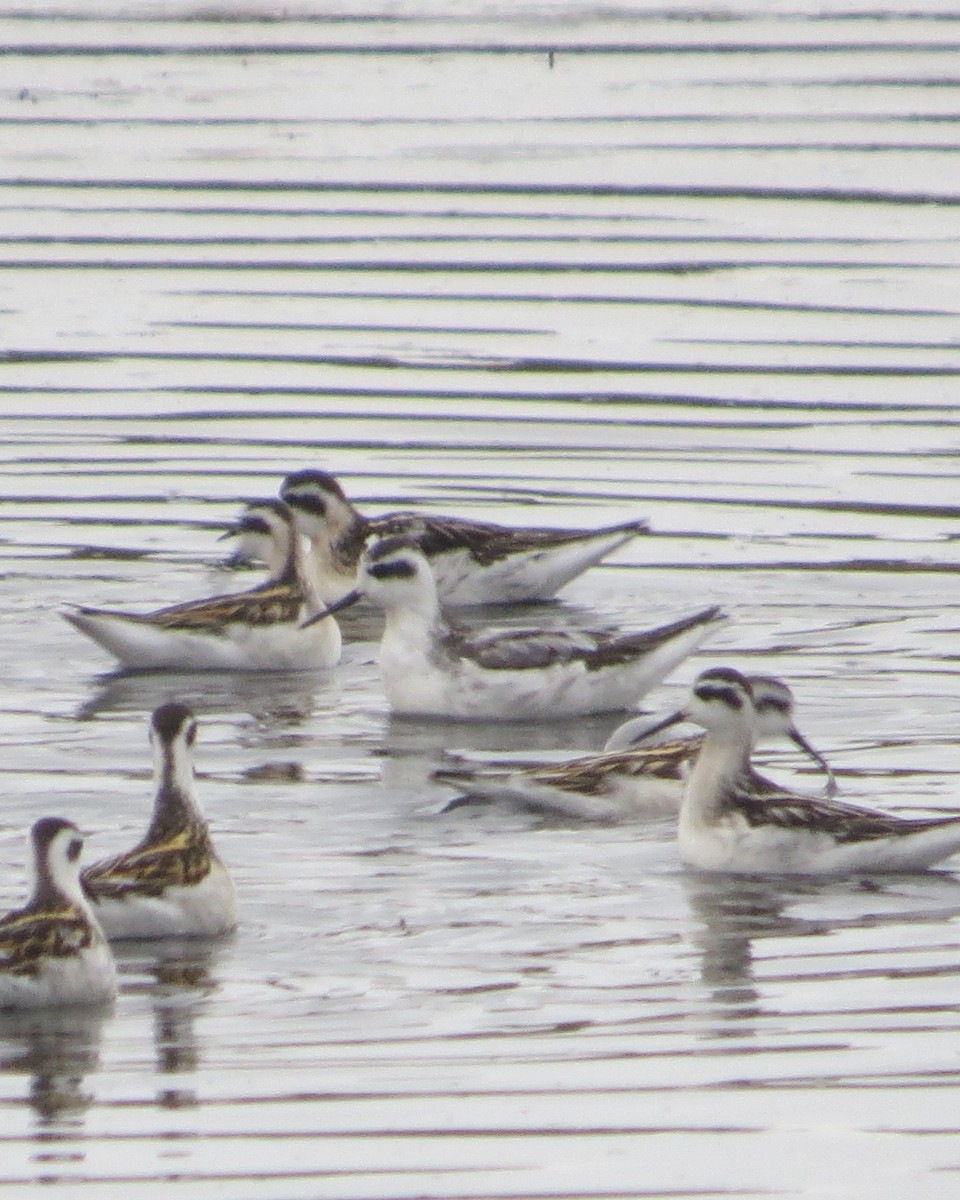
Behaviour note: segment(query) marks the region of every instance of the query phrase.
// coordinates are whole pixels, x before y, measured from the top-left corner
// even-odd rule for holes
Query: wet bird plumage
[[[116,657],[123,666],[136,669],[302,669],[331,667],[339,660],[341,644],[338,626],[332,624],[316,636],[304,638],[299,627],[305,615],[318,610],[319,604],[304,571],[302,550],[291,512],[280,500],[251,503],[236,529],[242,531],[245,519],[254,531],[273,540],[277,567],[275,574],[256,587],[242,592],[175,604],[142,614],[84,606],[63,615],[71,624]]]
[[[116,968],[100,926],[82,890],[79,878],[79,860],[83,839],[76,825],[60,818],[48,817],[35,821],[30,837],[34,868],[34,886],[28,903],[0,918],[0,1008],[26,1009],[104,1003],[116,994]]]
[[[156,841],[149,833],[140,844],[128,852],[96,864],[84,872],[84,884],[100,898],[120,898],[134,893],[154,897],[160,896],[171,887],[196,885],[211,871],[213,847],[205,824],[190,823],[172,833],[165,841]]]
[[[656,741],[656,723],[647,716],[626,721],[611,734],[607,744],[617,748],[572,758],[558,765],[535,766],[513,771],[443,768],[433,773],[434,780],[458,788],[462,797],[448,808],[472,799],[500,801],[532,811],[574,817],[578,819],[614,822],[678,811],[681,802],[684,782],[704,740],[704,734]],[[751,676],[764,738],[790,739],[828,772],[827,792],[832,792],[833,778],[828,765],[804,739],[793,722],[793,695],[782,681],[765,676]],[[737,786],[753,795],[781,793],[783,789],[748,765]]]
[[[0,970],[37,977],[44,958],[71,956],[93,943],[93,934],[88,920],[72,903],[63,904],[40,911],[26,909],[13,911],[0,920]]]
[[[291,623],[299,619],[304,601],[303,591],[297,584],[286,581],[268,581],[244,593],[170,605],[147,614],[140,614],[82,606],[78,611],[85,615],[103,615],[119,617],[132,622],[173,630],[202,631],[213,636],[224,636],[229,626],[238,623],[253,625],[270,625],[278,623]]]
[[[194,796],[192,752],[198,728],[191,709],[172,701],[154,710],[150,726],[155,759],[155,798],[152,816],[145,836],[130,850],[95,864],[82,872],[82,883],[100,917],[108,938],[214,935],[230,931],[236,923],[235,895],[231,879],[214,848],[207,823]]]
[[[369,544],[360,562],[359,586],[325,611],[332,614],[366,596],[385,609],[386,619],[379,655],[381,673],[390,704],[397,713],[465,719],[549,717],[607,711],[631,706],[728,618],[716,605],[657,629],[627,634],[537,629],[470,633],[442,617],[431,567],[417,545],[406,538],[382,538]]]
[[[796,794],[783,789],[755,796],[740,783],[752,751],[755,713],[750,685],[742,675],[728,668],[715,668],[698,676],[685,707],[660,724],[662,729],[681,719],[693,719],[708,731],[685,788],[679,823],[680,854],[690,866],[736,873],[835,874],[859,871],[908,871],[925,869],[960,851],[960,816],[907,817],[827,799]]]
[[[450,516],[400,512],[369,518],[358,512],[334,477],[325,471],[305,470],[288,474],[281,487],[281,497],[294,509],[303,532],[310,538],[315,582],[320,594],[331,604],[353,588],[362,551],[370,538],[407,537],[418,545],[433,567],[439,595],[445,604],[512,603],[548,599],[573,578],[650,528],[645,520],[635,520],[590,530],[514,527]]]

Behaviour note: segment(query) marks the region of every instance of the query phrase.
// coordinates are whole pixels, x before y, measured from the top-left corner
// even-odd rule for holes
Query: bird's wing
[[[195,885],[209,873],[212,861],[212,852],[206,827],[192,826],[176,833],[162,842],[141,845],[126,853],[93,865],[85,870],[81,877],[84,888],[93,898],[120,898],[131,893],[157,897],[170,887]]]
[[[46,911],[27,908],[10,913],[0,923],[0,970],[14,974],[37,975],[42,959],[52,957],[66,957],[77,953],[91,942],[93,934],[90,924],[78,910],[67,903],[62,908]]]

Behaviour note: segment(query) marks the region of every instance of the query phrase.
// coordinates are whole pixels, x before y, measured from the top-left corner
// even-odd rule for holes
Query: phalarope
[[[909,871],[927,868],[960,850],[960,817],[909,818],[785,791],[755,793],[743,782],[758,727],[752,686],[740,673],[726,668],[715,668],[699,675],[685,707],[659,724],[661,729],[688,718],[708,732],[685,787],[678,827],[680,855],[688,865],[705,870],[739,873],[824,875],[866,871]]]
[[[33,824],[31,835],[34,869],[34,889],[27,905],[0,918],[0,1008],[24,1009],[106,1003],[116,997],[117,983],[115,964],[105,936],[81,887],[79,859],[84,837],[75,825],[59,818],[45,817]]]
[[[243,511],[235,522],[221,534],[218,541],[235,540],[237,546],[224,565],[233,565],[262,563],[266,565],[268,581],[281,578],[286,567],[289,551],[287,535],[277,536],[275,526],[269,521],[261,510],[266,507],[282,513],[282,502],[272,501],[260,501],[246,504]]]
[[[647,521],[636,520],[593,530],[581,530],[510,527],[446,516],[432,516],[403,511],[374,518],[363,517],[347,498],[334,477],[322,471],[304,470],[287,475],[280,489],[281,498],[294,509],[300,529],[309,539],[318,595],[327,603],[334,603],[356,586],[358,565],[363,546],[371,536],[402,536],[417,542],[433,568],[438,594],[445,605],[524,602],[551,598],[565,584],[649,528]]]
[[[132,850],[84,869],[80,879],[107,936],[111,939],[216,936],[230,932],[236,925],[236,898],[233,882],[213,847],[207,825],[194,794],[193,750],[198,725],[190,708],[172,701],[157,708],[151,718],[150,735],[154,756],[155,801],[151,822],[143,839]]]
[[[618,636],[580,631],[513,630],[469,635],[443,622],[429,562],[416,544],[407,539],[390,537],[373,542],[360,558],[359,587],[309,621],[308,625],[367,596],[385,610],[386,620],[378,660],[386,694],[395,713],[471,720],[496,718],[541,719],[614,710],[631,706],[728,619],[716,606],[660,628]]]
[[[463,768],[442,768],[433,773],[433,779],[459,789],[461,800],[453,800],[447,808],[456,807],[464,798],[504,803],[534,812],[611,823],[678,811],[689,768],[703,744],[703,735],[658,742],[649,732],[663,723],[646,716],[625,722],[612,733],[601,753],[577,757],[565,763],[503,772]],[[757,740],[788,738],[808,755],[827,773],[827,795],[834,791],[833,775],[829,765],[801,734],[794,722],[794,696],[785,682],[766,676],[749,676],[757,713]],[[779,792],[778,786],[750,767],[740,783],[752,793]]]
[[[138,669],[209,670],[288,670],[330,668],[338,662],[341,650],[340,630],[335,622],[325,622],[306,635],[301,627],[304,616],[318,611],[319,604],[304,567],[302,542],[295,529],[292,512],[278,500],[250,504],[244,518],[249,527],[267,528],[282,566],[264,583],[248,591],[166,607],[144,615],[85,607],[63,614],[71,624],[117,658],[124,667]]]

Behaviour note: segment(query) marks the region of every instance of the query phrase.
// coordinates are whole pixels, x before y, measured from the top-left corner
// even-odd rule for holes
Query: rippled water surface
[[[737,620],[646,701],[667,707],[705,664],[721,663],[784,675],[798,693],[800,725],[837,768],[844,795],[915,812],[958,806],[958,309],[960,12],[940,3],[880,11],[861,4],[443,4],[409,0],[379,8],[209,3],[0,5],[0,467],[1,907],[24,895],[23,834],[37,814],[59,812],[84,825],[97,858],[133,842],[151,803],[146,721],[153,706],[176,696],[200,713],[199,791],[241,894],[242,926],[226,943],[121,949],[122,994],[112,1014],[0,1019],[0,1187],[5,1195],[401,1198],[731,1196],[955,1197],[959,1183],[960,890],[957,873],[832,881],[701,878],[680,868],[669,820],[600,828],[487,809],[439,811],[452,793],[429,778],[446,750],[550,752],[601,745],[611,721],[471,726],[389,719],[373,662],[378,619],[345,617],[345,662],[329,675],[109,675],[110,662],[58,616],[76,601],[140,609],[250,585],[257,576],[226,570],[217,536],[247,498],[273,495],[287,470],[324,467],[368,513],[404,506],[526,524],[585,526],[647,515],[654,529],[544,606],[468,619],[643,627],[719,601]],[[804,788],[820,784],[797,756],[771,750],[765,769]]]

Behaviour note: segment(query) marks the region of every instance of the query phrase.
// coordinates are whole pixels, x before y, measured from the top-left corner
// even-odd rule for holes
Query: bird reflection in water
[[[246,783],[297,783],[305,780],[304,756],[310,753],[317,737],[317,730],[337,708],[342,693],[340,679],[334,672],[156,672],[120,673],[98,677],[96,689],[75,712],[77,721],[95,720],[105,713],[135,714],[138,726],[143,714],[173,700],[186,704],[199,715],[228,721],[232,728],[231,738],[237,749],[257,755],[257,761],[237,772]]]
[[[29,1088],[25,1098],[34,1113],[34,1139],[38,1145],[31,1158],[38,1166],[37,1182],[57,1179],[58,1164],[74,1166],[86,1158],[81,1136],[86,1111],[93,1103],[94,1093],[86,1087],[87,1077],[99,1069],[103,1025],[108,1015],[102,1010],[68,1008],[0,1015],[0,1073],[8,1075],[29,1075]]]
[[[173,699],[186,703],[200,715],[228,712],[246,714],[269,729],[275,726],[298,726],[311,720],[317,712],[335,709],[342,695],[340,678],[336,672],[318,671],[290,672],[226,672],[154,672],[117,672],[95,677],[95,689],[75,714],[77,720],[91,720],[105,713],[135,713],[139,715]]]
[[[696,924],[691,937],[700,952],[700,977],[709,994],[720,1022],[714,1030],[714,1037],[738,1037],[755,1033],[752,1022],[762,1013],[761,997],[754,978],[753,943],[758,938],[803,936],[829,932],[829,923],[790,916],[783,911],[792,901],[816,889],[816,884],[798,880],[785,885],[784,880],[760,877],[691,873],[684,876],[685,889]]]
[[[176,1086],[171,1076],[193,1077],[201,1066],[201,1049],[195,1026],[197,1016],[205,1008],[207,999],[218,990],[219,984],[215,967],[215,958],[225,950],[221,944],[191,940],[175,941],[171,940],[149,946],[143,943],[136,946],[135,954],[121,950],[125,991],[147,994],[152,1002],[153,1034],[158,1082],[157,1103],[166,1108],[194,1107],[199,1103],[195,1089],[189,1086]]]

